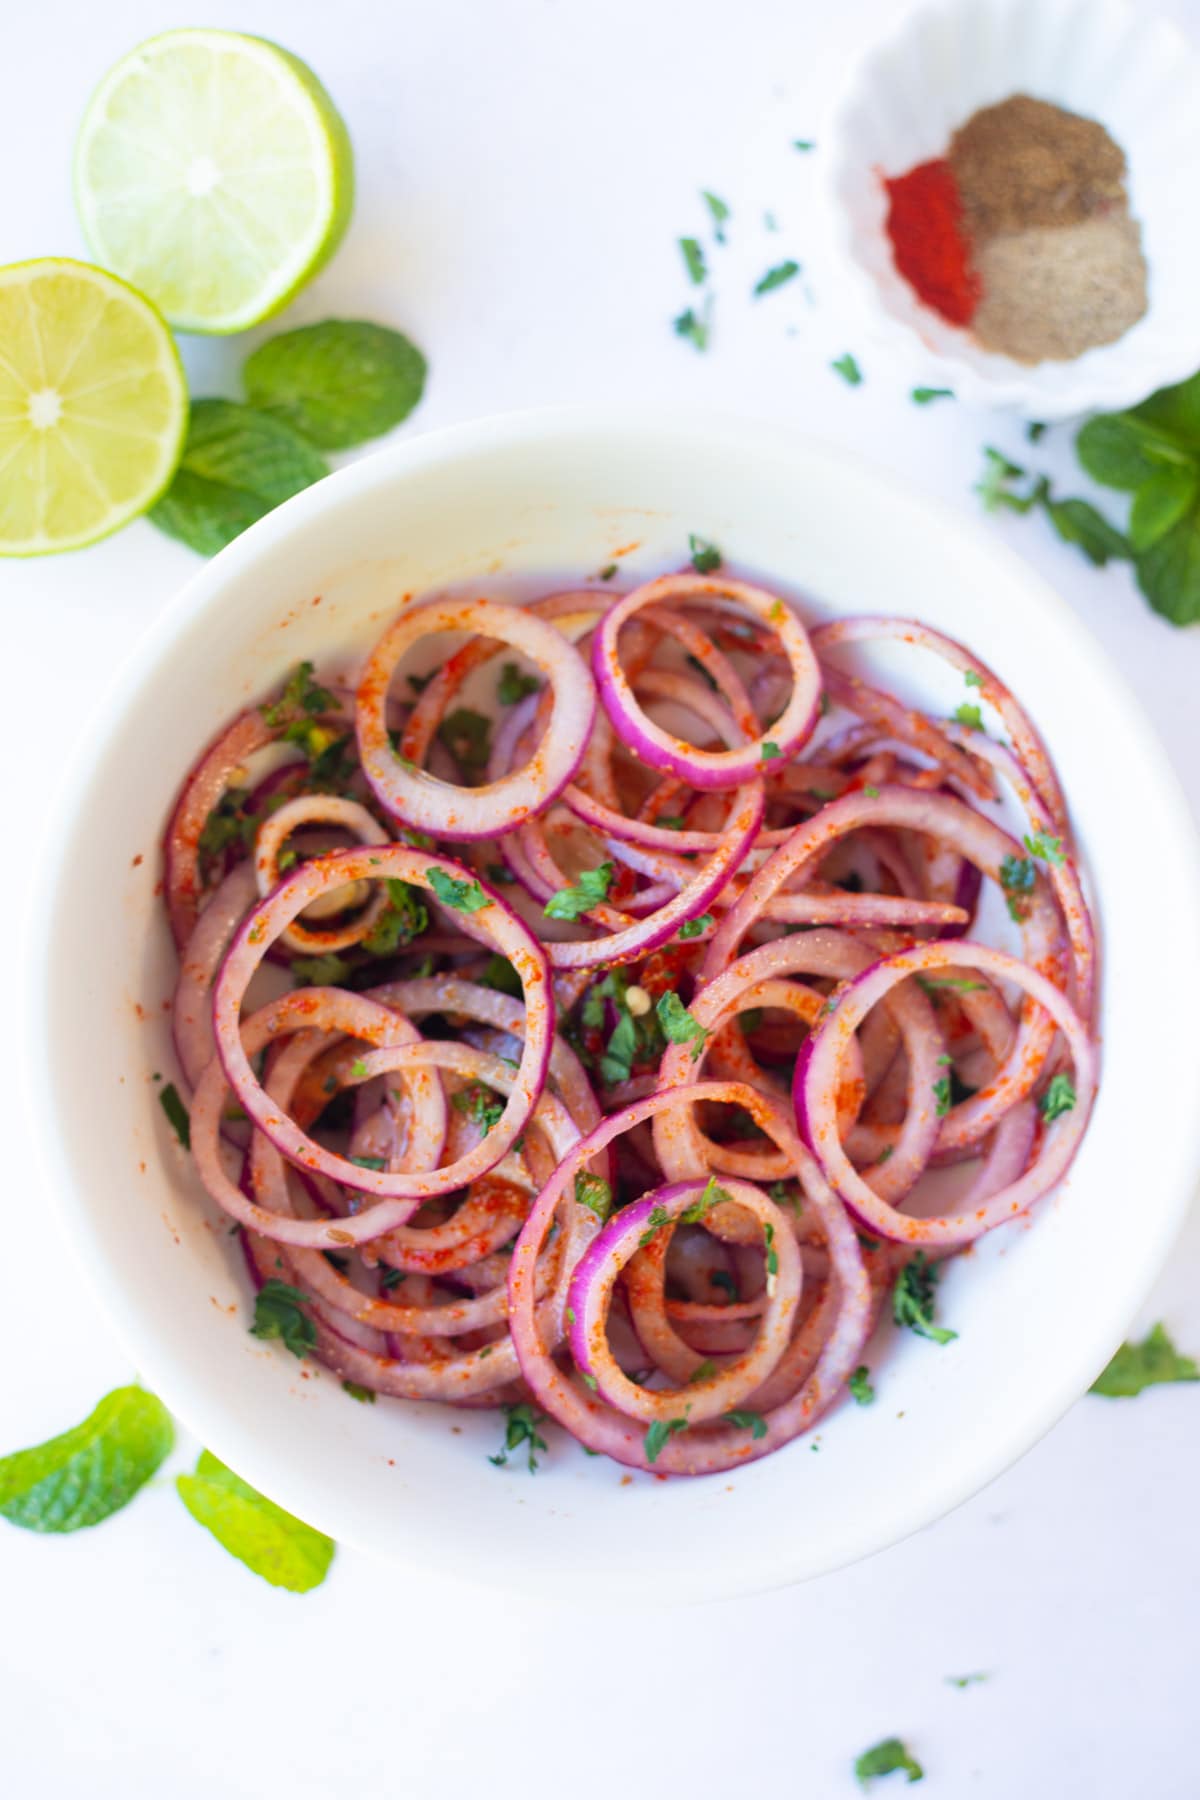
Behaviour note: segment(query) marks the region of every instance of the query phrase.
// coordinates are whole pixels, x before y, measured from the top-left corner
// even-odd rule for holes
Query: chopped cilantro
[[[761,751],[761,760],[765,761],[779,758],[781,754],[778,744],[771,740],[763,740]]]
[[[698,286],[703,284],[707,275],[706,263],[703,249],[698,240],[692,237],[685,237],[678,240],[681,254],[689,277],[692,283]]]
[[[983,721],[981,709],[978,704],[964,702],[959,704],[952,716],[955,722],[966,727],[978,730],[983,730]]]
[[[702,935],[704,931],[714,924],[714,915],[708,911],[696,918],[684,921],[679,928],[678,935],[680,939],[691,939]]]
[[[293,958],[291,965],[291,972],[298,986],[340,986],[345,984],[351,972],[350,966],[341,956],[332,953],[309,958]]]
[[[342,1384],[343,1390],[358,1402],[374,1404],[376,1400],[376,1391],[370,1388],[349,1380],[343,1380]]]
[[[671,1215],[665,1207],[659,1204],[655,1204],[647,1217],[646,1228],[639,1238],[639,1247],[647,1247],[662,1228],[671,1223]]]
[[[540,691],[541,683],[537,677],[524,673],[514,662],[506,662],[503,666],[497,686],[497,700],[504,705],[513,705],[530,695]]]
[[[765,1436],[768,1428],[765,1418],[755,1411],[740,1408],[731,1410],[723,1415],[723,1421],[735,1427],[750,1429],[752,1438],[756,1440]]]
[[[503,1407],[506,1423],[503,1447],[498,1454],[490,1456],[488,1460],[497,1467],[506,1466],[508,1454],[527,1444],[527,1464],[530,1474],[535,1473],[538,1467],[536,1451],[548,1452],[548,1445],[538,1432],[538,1426],[545,1422],[545,1415],[538,1412],[528,1402]]]
[[[607,1220],[613,1205],[613,1192],[609,1183],[601,1178],[584,1171],[576,1175],[574,1187],[575,1199],[577,1203],[590,1209],[602,1223]]]
[[[311,661],[300,662],[289,678],[276,702],[260,709],[265,723],[273,728],[297,714],[313,716],[338,711],[338,702],[336,696],[312,680],[314,667]]]
[[[964,680],[967,686],[981,689],[983,686],[983,676],[979,673],[970,669],[964,672]]]
[[[653,1464],[672,1435],[686,1430],[688,1421],[685,1416],[667,1421],[657,1420],[653,1422],[645,1433],[644,1444],[647,1461]]]
[[[693,567],[698,574],[711,574],[722,565],[722,557],[720,550],[713,544],[701,538],[696,533],[690,533],[688,540],[690,559]]]
[[[799,152],[806,153],[813,151],[816,147],[815,140],[796,139],[792,141],[792,147]]]
[[[755,284],[752,291],[754,297],[760,297],[779,288],[794,279],[801,272],[801,265],[793,259],[788,259],[767,270]]]
[[[486,768],[490,755],[491,722],[486,716],[467,708],[459,707],[446,716],[438,728],[438,737],[464,769],[479,770]]]
[[[673,329],[676,335],[690,342],[699,354],[705,352],[709,345],[711,334],[711,302],[707,301],[699,313],[690,306],[673,319]]]
[[[367,1155],[351,1155],[348,1159],[353,1165],[375,1172],[381,1172],[387,1168],[387,1161],[384,1157]]]
[[[1074,1108],[1076,1101],[1076,1093],[1073,1081],[1065,1072],[1059,1072],[1053,1076],[1038,1104],[1044,1121],[1048,1123]]]
[[[181,1145],[186,1150],[190,1150],[190,1115],[174,1084],[170,1083],[159,1090],[158,1097],[163,1110]]]
[[[1034,891],[1036,880],[1036,870],[1032,860],[1019,858],[1009,854],[1002,861],[1000,867],[1000,882],[1005,893],[1008,912],[1015,922],[1022,923],[1026,917],[1028,909],[1024,897]]]
[[[248,833],[253,838],[256,821],[246,816],[243,809],[248,796],[247,789],[234,787],[227,790],[210,812],[198,837],[197,846],[202,878],[207,880],[214,865],[231,846],[245,844]]]
[[[515,998],[520,998],[523,992],[521,978],[510,960],[496,953],[490,956],[486,965],[477,978],[480,984]]]
[[[618,571],[618,565],[615,561],[608,564],[600,570],[598,578],[603,582],[607,582],[613,579]]]
[[[919,1251],[899,1272],[893,1292],[893,1317],[896,1324],[909,1327],[917,1334],[943,1345],[956,1338],[958,1333],[933,1324],[933,1314],[938,1268],[927,1260],[924,1252]]]
[[[1040,831],[1025,836],[1023,840],[1025,848],[1032,857],[1040,858],[1054,866],[1062,866],[1066,860],[1061,838]]]
[[[903,1742],[898,1737],[890,1737],[873,1746],[855,1760],[854,1771],[860,1785],[865,1788],[873,1779],[900,1771],[906,1773],[908,1782],[912,1783],[923,1779],[924,1771],[920,1763],[915,1760]]]
[[[706,1358],[700,1362],[688,1378],[689,1384],[693,1384],[708,1380],[717,1374],[717,1366],[715,1362]]]
[[[306,1293],[275,1278],[270,1278],[264,1284],[255,1299],[255,1321],[249,1329],[252,1335],[264,1340],[279,1339],[291,1353],[301,1359],[317,1343],[316,1327],[309,1315],[300,1309],[310,1303]]]
[[[879,798],[880,791],[878,787],[872,784],[868,784],[864,786],[862,791],[865,797],[872,799]]]
[[[679,1223],[700,1223],[715,1204],[731,1203],[732,1197],[727,1190],[717,1184],[715,1177],[710,1176],[697,1199],[679,1214]]]
[[[451,1099],[453,1107],[479,1125],[485,1137],[503,1115],[506,1103],[481,1083],[473,1082],[455,1092]]]
[[[858,1365],[849,1377],[848,1386],[850,1394],[858,1405],[869,1405],[875,1401],[875,1390],[869,1379],[869,1369],[867,1365]]]
[[[461,880],[448,875],[440,868],[430,867],[425,870],[425,875],[435,896],[445,905],[468,914],[482,910],[492,903],[476,880]]]
[[[356,1080],[364,1080],[368,1078],[368,1067],[366,1063],[362,1058],[358,1058],[351,1064],[350,1071],[350,1076]]]
[[[952,1103],[952,1084],[950,1075],[943,1075],[933,1085],[933,1093],[935,1098],[937,1117],[944,1117],[949,1113]]]
[[[831,362],[831,368],[841,376],[847,385],[854,386],[860,385],[863,379],[861,371],[855,358],[851,353],[847,353]]]
[[[982,1683],[988,1679],[988,1675],[982,1671],[961,1676],[944,1678],[946,1684],[958,1689],[964,1689],[972,1685]]]
[[[727,203],[710,191],[702,189],[702,197],[707,207],[713,222],[715,239],[719,243],[725,243],[724,226],[730,216],[730,209]]]
[[[550,918],[573,921],[606,902],[614,872],[614,864],[610,861],[602,864],[596,869],[581,871],[577,882],[557,891],[544,906],[544,915]]]
[[[766,1254],[765,1263],[768,1293],[772,1293],[774,1280],[778,1273],[779,1263],[778,1253],[775,1248],[775,1227],[773,1223],[767,1221],[764,1225],[764,1237]]]
[[[1148,1386],[1166,1383],[1200,1381],[1200,1371],[1195,1360],[1178,1352],[1164,1326],[1157,1323],[1141,1343],[1124,1342],[1091,1388],[1091,1392],[1107,1397],[1136,1397]]]
[[[703,1052],[709,1033],[683,1006],[674,990],[667,990],[659,998],[655,1010],[665,1035],[671,1043],[679,1045],[692,1044],[691,1057],[693,1062],[697,1061]]]
[[[425,932],[430,921],[427,909],[414,888],[402,880],[390,877],[386,879],[387,904],[362,941],[363,948],[373,956],[389,956],[411,944],[414,938]]]
[[[953,391],[946,388],[916,387],[911,390],[911,400],[918,405],[926,405],[940,398],[954,398]]]

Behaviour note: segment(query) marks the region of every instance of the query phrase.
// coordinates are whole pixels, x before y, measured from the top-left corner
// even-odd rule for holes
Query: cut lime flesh
[[[324,87],[302,61],[267,40],[216,30],[176,30],[148,40],[113,67],[94,94],[83,122],[76,154],[75,193],[85,234],[96,258],[147,294],[178,329],[206,333],[237,332],[277,311],[328,259],[345,231],[353,204],[353,156],[346,128]]]
[[[69,259],[45,259],[0,269],[0,555],[32,555],[80,547],[114,531],[149,508],[168,485],[181,451],[188,415],[187,387],[176,347],[164,320],[145,298],[106,272]]]

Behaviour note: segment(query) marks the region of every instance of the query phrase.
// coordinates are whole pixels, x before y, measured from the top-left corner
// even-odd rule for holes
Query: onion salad
[[[1063,792],[1044,742],[1012,692],[965,647],[915,620],[865,616],[808,626],[790,599],[712,569],[664,575],[621,595],[600,580],[521,604],[489,597],[408,601],[359,667],[297,668],[202,751],[182,786],[166,833],[163,896],[180,963],[171,1019],[187,1114],[170,1088],[201,1181],[238,1236],[256,1295],[256,1330],[326,1364],[353,1394],[505,1409],[510,1450],[556,1421],[591,1453],[670,1477],[725,1471],[791,1444],[840,1401],[872,1397],[865,1347],[882,1316],[944,1347],[957,1334],[935,1320],[936,1285],[944,1259],[1030,1210],[1065,1178],[1086,1129],[1098,1081],[1097,946]],[[856,646],[887,639],[895,654],[940,658],[963,699],[949,718],[919,710],[850,666]],[[966,1319],[969,1276],[952,1295]]]

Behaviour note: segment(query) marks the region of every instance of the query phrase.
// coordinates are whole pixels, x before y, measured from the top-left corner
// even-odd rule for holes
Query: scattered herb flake
[[[866,1364],[857,1366],[849,1378],[848,1385],[850,1393],[857,1405],[868,1405],[873,1403],[876,1397],[874,1388],[869,1379],[870,1370]]]
[[[684,921],[679,928],[678,935],[680,939],[686,940],[701,936],[703,932],[714,924],[714,914],[707,912],[696,918]]]
[[[698,353],[704,353],[709,346],[711,335],[711,296],[699,313],[690,306],[673,319],[673,330],[676,335],[690,342]]]
[[[911,390],[911,400],[916,404],[924,406],[942,398],[954,398],[953,391],[947,388],[923,387],[916,387]]]
[[[917,1334],[941,1345],[948,1343],[957,1337],[957,1332],[935,1325],[933,1321],[935,1294],[939,1271],[936,1264],[930,1263],[921,1250],[899,1272],[893,1292],[893,1317],[896,1324],[909,1327]]]
[[[614,1195],[610,1183],[586,1171],[582,1171],[575,1176],[574,1193],[576,1202],[592,1211],[602,1223],[607,1220],[612,1209]]]
[[[854,1771],[859,1784],[865,1789],[872,1780],[896,1772],[905,1772],[909,1784],[923,1779],[925,1772],[899,1737],[890,1737],[873,1746],[855,1760]]]
[[[964,702],[959,704],[952,716],[955,722],[966,727],[978,730],[983,730],[983,720],[980,705],[973,703]]]
[[[738,1408],[731,1410],[723,1415],[723,1421],[737,1428],[749,1429],[753,1439],[758,1440],[765,1436],[768,1428],[766,1420],[761,1414],[751,1410]]]
[[[1073,1081],[1065,1072],[1059,1072],[1053,1076],[1038,1104],[1043,1120],[1047,1123],[1072,1110],[1076,1103],[1076,1093]]]
[[[375,1390],[350,1380],[342,1380],[342,1389],[352,1398],[361,1403],[374,1404],[377,1398]]]
[[[190,1115],[174,1084],[169,1083],[159,1090],[158,1097],[163,1110],[183,1149],[190,1150]]]
[[[709,574],[721,567],[722,555],[717,546],[693,533],[689,533],[688,544],[691,563],[696,572],[700,574]]]
[[[724,227],[731,215],[729,205],[715,194],[707,190],[702,190],[702,197],[707,207],[713,223],[715,240],[722,244],[726,241]]]
[[[499,1121],[505,1110],[505,1101],[496,1096],[493,1091],[480,1082],[473,1082],[453,1093],[452,1100],[453,1107],[479,1125],[485,1137]]]
[[[255,1298],[255,1318],[249,1332],[262,1340],[279,1339],[291,1353],[301,1359],[317,1344],[317,1333],[313,1319],[300,1309],[310,1303],[310,1297],[303,1291],[273,1277],[265,1282]]]
[[[498,1454],[490,1456],[488,1460],[495,1466],[501,1467],[507,1464],[508,1454],[527,1444],[527,1465],[530,1473],[534,1474],[539,1466],[535,1452],[548,1452],[548,1444],[539,1434],[537,1428],[546,1421],[546,1415],[539,1413],[527,1402],[503,1407],[506,1423],[503,1448]]]
[[[644,1444],[647,1461],[653,1464],[672,1435],[686,1430],[688,1422],[686,1416],[670,1420],[655,1420],[645,1432]]]
[[[793,259],[788,259],[767,270],[755,284],[752,291],[754,297],[760,297],[781,287],[796,277],[801,271],[801,265]]]
[[[1031,856],[1045,861],[1054,866],[1062,866],[1066,860],[1061,838],[1040,831],[1025,835],[1023,840],[1024,846]]]
[[[544,906],[544,916],[555,919],[574,921],[603,904],[607,899],[614,872],[614,864],[609,860],[593,870],[582,870],[576,883],[558,890]]]
[[[692,237],[679,238],[679,248],[689,277],[693,284],[699,286],[703,284],[707,275],[706,263],[703,249],[698,240]]]
[[[1140,1343],[1124,1342],[1091,1388],[1091,1392],[1107,1397],[1135,1397],[1151,1385],[1200,1380],[1200,1371],[1195,1360],[1178,1352],[1164,1326],[1160,1321]]]
[[[861,371],[856,359],[852,354],[846,353],[832,361],[830,365],[833,370],[838,373],[849,386],[856,386],[861,384],[863,379]]]
[[[778,744],[772,740],[763,740],[761,752],[761,761],[778,759],[781,754]]]

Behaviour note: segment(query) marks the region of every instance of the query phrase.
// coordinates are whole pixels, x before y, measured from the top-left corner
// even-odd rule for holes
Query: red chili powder
[[[971,263],[970,244],[963,226],[963,210],[957,185],[948,163],[941,159],[928,161],[895,178],[885,180],[889,203],[886,229],[892,244],[896,267],[923,301],[954,325],[968,325],[982,296],[982,284]]]

